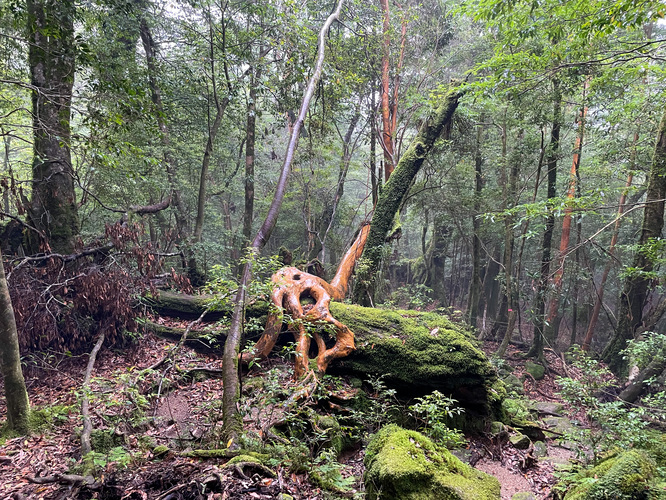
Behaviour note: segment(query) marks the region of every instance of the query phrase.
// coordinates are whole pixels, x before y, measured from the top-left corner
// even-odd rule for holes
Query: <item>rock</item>
[[[515,429],[521,433],[529,437],[533,441],[544,441],[546,438],[546,436],[540,425],[534,422],[525,421],[519,424],[514,424]]]
[[[520,449],[528,449],[531,443],[530,438],[523,434],[519,433],[515,435],[509,437],[509,441],[515,448]]]
[[[346,449],[350,448],[354,444],[346,435],[342,430],[341,426],[337,419],[333,416],[327,415],[320,415],[315,413],[313,419],[314,428],[317,434],[322,434],[322,447],[327,448],[331,448],[338,455]]]
[[[571,431],[575,427],[573,423],[567,418],[563,417],[553,417],[555,416],[542,419],[545,427],[554,432],[550,434],[553,437],[562,437],[559,435],[565,434]]]
[[[465,464],[455,457],[444,448],[435,445],[430,439],[415,431],[406,430],[394,425],[389,425],[380,430],[371,440],[366,451],[365,461],[366,471],[364,477],[367,500],[375,500],[379,498],[383,500],[500,500],[500,485],[497,479]]]
[[[348,326],[355,334],[356,350],[346,358],[337,361],[328,369],[332,373],[350,373],[363,378],[385,374],[385,382],[400,393],[413,397],[437,390],[456,399],[466,411],[464,421],[482,424],[482,419],[474,417],[501,416],[501,402],[506,394],[506,390],[483,352],[477,347],[477,343],[471,332],[465,327],[452,323],[447,317],[434,313],[395,310],[384,310],[332,303],[331,312],[335,318]]]
[[[546,457],[548,453],[547,446],[543,441],[537,441],[533,443],[534,447],[534,454],[535,456],[540,458],[542,457]]]
[[[528,405],[529,409],[536,412],[540,415],[544,415],[551,416],[561,417],[564,412],[564,407],[561,403],[553,402],[529,401]]]
[[[496,436],[505,432],[506,432],[506,426],[501,422],[497,421],[493,421],[490,425],[490,434],[494,436]]]
[[[524,394],[524,389],[523,384],[517,376],[513,374],[510,374],[502,379],[506,386],[508,392],[514,391],[518,394]]]
[[[511,500],[536,500],[536,498],[533,493],[529,492],[517,492],[519,493],[515,493],[512,497]]]
[[[656,468],[653,460],[640,450],[630,450],[605,460],[593,468],[585,470],[578,474],[575,482],[576,486],[565,495],[565,500],[594,500],[599,499],[628,500],[654,498],[649,493],[651,489],[657,493],[655,476]]]
[[[536,380],[540,380],[544,378],[545,374],[545,368],[542,364],[538,364],[528,360],[525,364],[525,370]]]

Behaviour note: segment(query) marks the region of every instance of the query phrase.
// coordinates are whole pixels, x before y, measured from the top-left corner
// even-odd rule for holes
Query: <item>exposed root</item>
[[[356,262],[361,255],[371,226],[365,225],[361,229],[356,240],[343,259],[334,278],[330,284],[321,278],[292,267],[283,268],[273,275],[272,280],[275,286],[271,296],[272,309],[269,314],[264,333],[251,351],[243,354],[241,358],[245,364],[257,359],[265,359],[273,348],[281,331],[286,314],[289,331],[293,334],[297,347],[294,375],[298,378],[310,375],[309,349],[313,338],[319,351],[316,360],[318,374],[323,374],[334,359],[345,357],[355,349],[353,332],[345,325],[339,322],[331,315],[329,305],[331,300],[342,300],[346,294],[349,280]],[[336,339],[335,345],[328,349],[322,336],[324,332],[333,334]],[[309,300],[316,302],[312,306],[304,307],[301,302]]]

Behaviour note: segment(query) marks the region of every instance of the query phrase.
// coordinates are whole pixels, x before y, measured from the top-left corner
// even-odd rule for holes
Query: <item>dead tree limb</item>
[[[82,387],[82,400],[81,411],[83,422],[83,430],[81,436],[81,446],[82,456],[85,456],[92,451],[90,440],[92,429],[92,424],[90,419],[89,408],[90,401],[88,392],[93,369],[96,359],[98,353],[101,348],[104,341],[105,336],[102,332],[98,337],[97,341],[90,354],[88,362]]]
[[[287,181],[296,149],[299,136],[314,92],[323,71],[326,36],[333,22],[339,18],[344,0],[339,0],[335,9],[329,16],[319,32],[317,60],[302,101],[298,116],[293,126],[290,138],[274,196],[265,219],[250,246],[251,257],[256,256],[264,246],[271,234],[277,222],[278,216],[287,186]],[[223,361],[224,376],[223,381],[224,390],[223,395],[223,433],[230,441],[234,441],[242,428],[242,422],[239,416],[237,403],[240,396],[240,387],[238,373],[238,357],[241,341],[243,320],[247,288],[252,276],[252,258],[243,266],[229,332],[225,345]]]

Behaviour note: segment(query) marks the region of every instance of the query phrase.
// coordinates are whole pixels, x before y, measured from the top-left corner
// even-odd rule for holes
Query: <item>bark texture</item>
[[[450,122],[457,107],[459,98],[462,94],[458,87],[452,89],[442,97],[439,106],[424,123],[416,137],[398,163],[396,168],[382,190],[373,215],[370,232],[362,260],[362,264],[357,273],[357,280],[354,290],[354,300],[363,305],[371,305],[375,289],[375,283],[374,279],[379,269],[382,258],[382,250],[387,236],[393,225],[394,218],[410,188],[412,181],[416,176],[436,141]]]
[[[79,233],[79,220],[74,188],[74,172],[71,160],[70,146],[71,134],[70,123],[72,96],[75,68],[74,23],[75,4],[70,0],[56,2],[43,0],[27,0],[29,48],[29,63],[31,76],[34,141],[33,148],[34,156],[32,168],[33,184],[29,215],[33,226],[41,233],[38,238],[34,231],[28,234],[28,248],[33,253],[50,249],[58,253],[72,253]]]
[[[0,366],[4,382],[7,408],[7,421],[9,429],[23,435],[29,433],[29,413],[30,409],[28,395],[21,367],[18,337],[15,319],[2,262],[2,257],[0,253]]]

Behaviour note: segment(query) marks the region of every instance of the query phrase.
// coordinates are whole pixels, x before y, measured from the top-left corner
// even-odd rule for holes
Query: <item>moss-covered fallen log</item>
[[[348,326],[354,334],[356,348],[348,357],[334,361],[329,368],[331,374],[349,374],[365,379],[382,375],[387,385],[398,390],[405,397],[416,397],[437,390],[458,400],[466,410],[468,415],[481,415],[499,417],[501,404],[505,391],[488,359],[478,347],[473,335],[465,326],[453,323],[445,316],[434,313],[377,309],[331,302],[331,313],[341,322]],[[267,314],[267,304],[258,302],[251,310],[251,314],[259,317]],[[277,343],[284,345],[294,340],[290,333],[283,331]],[[176,330],[157,325],[163,334],[181,338]],[[327,344],[336,342],[334,338],[327,338]],[[203,309],[192,309],[200,314]]]
[[[213,329],[190,330],[185,345],[196,350],[207,352],[213,350],[217,350],[223,343],[227,332],[222,328]],[[161,325],[150,321],[146,321],[142,324],[146,331],[151,332],[160,337],[177,342],[181,339],[186,329],[184,328]]]
[[[463,325],[454,324],[445,316],[434,313],[424,313],[415,311],[387,310],[333,303],[330,311],[355,333],[356,349],[353,353],[331,365],[330,373],[352,373],[362,378],[383,375],[386,383],[407,397],[416,397],[437,390],[458,400],[466,410],[468,415],[478,415],[500,417],[502,400],[507,393],[484,353],[479,349],[472,333]]]
[[[211,295],[191,295],[167,291],[161,291],[156,295],[148,294],[142,298],[143,302],[160,315],[184,319],[196,319],[201,315],[208,305],[213,296]],[[260,317],[267,314],[267,302],[259,301],[246,307],[246,317]],[[210,310],[203,319],[207,321],[216,320],[225,317],[230,317],[232,310],[231,305],[217,309]]]

